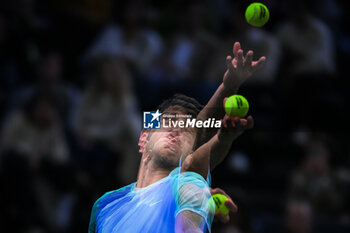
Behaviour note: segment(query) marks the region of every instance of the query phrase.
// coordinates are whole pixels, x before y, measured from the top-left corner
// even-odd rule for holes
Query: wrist
[[[232,144],[236,137],[236,135],[234,135],[231,133],[226,131],[221,128],[217,133],[218,142],[223,146],[226,145],[226,146],[230,146]]]
[[[224,94],[225,92],[226,97],[234,94],[237,94],[239,89],[240,85],[236,84],[232,85],[225,85],[224,81],[222,84],[222,89]]]

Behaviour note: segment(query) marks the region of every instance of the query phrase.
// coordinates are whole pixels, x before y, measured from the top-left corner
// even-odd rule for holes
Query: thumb
[[[225,102],[227,101],[228,97],[225,97],[223,100],[223,106],[225,109]]]

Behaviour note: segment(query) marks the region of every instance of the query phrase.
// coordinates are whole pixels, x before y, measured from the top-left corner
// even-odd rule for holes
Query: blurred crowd
[[[225,57],[232,54],[233,42],[240,41],[245,52],[252,48],[255,60],[264,55],[268,58],[265,66],[245,83],[239,92],[250,101],[250,114],[255,118],[255,128],[241,136],[234,144],[225,161],[212,173],[214,187],[224,188],[240,209],[227,224],[214,223],[212,232],[255,233],[333,233],[350,232],[350,148],[347,120],[350,116],[347,103],[350,96],[346,85],[349,74],[350,35],[346,27],[350,22],[345,0],[261,0],[269,8],[271,17],[263,28],[252,27],[245,21],[244,12],[251,1],[227,0],[145,0],[114,1],[110,0],[1,0],[0,5],[0,218],[1,232],[36,233],[87,232],[91,208],[95,200],[104,193],[135,181],[140,157],[137,144],[142,125],[142,111],[153,110],[164,99],[176,93],[181,93],[194,97],[204,104],[209,100],[222,80],[226,68]]]

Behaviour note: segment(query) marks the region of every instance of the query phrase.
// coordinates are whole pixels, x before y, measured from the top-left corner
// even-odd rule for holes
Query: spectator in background
[[[58,109],[54,99],[47,95],[40,95],[38,94],[31,97],[22,109],[13,113],[8,119],[4,126],[1,136],[1,171],[7,178],[3,188],[11,195],[15,197],[19,193],[25,197],[24,200],[18,198],[17,203],[5,203],[9,209],[14,208],[19,208],[19,213],[14,214],[9,213],[6,217],[9,221],[17,221],[18,214],[27,211],[33,211],[34,221],[27,224],[37,224],[41,221],[51,229],[65,227],[58,215],[59,207],[67,196],[71,196],[66,192],[68,187],[67,177],[69,170],[67,169],[70,157]],[[21,203],[19,207],[15,205]],[[34,208],[29,206],[34,204]],[[25,192],[21,191],[24,187]],[[27,223],[25,218],[23,222]]]
[[[300,122],[318,129],[327,127],[322,123],[331,116],[332,117],[341,118],[344,112],[339,110],[338,106],[342,105],[343,99],[339,91],[335,91],[336,79],[336,72],[335,49],[333,35],[329,27],[321,20],[312,15],[309,10],[314,7],[310,1],[297,0],[299,1],[289,2],[289,7],[287,12],[288,20],[281,23],[276,32],[282,47],[282,51],[283,55],[279,79],[280,110],[282,122],[286,128],[291,128],[295,127],[295,122]],[[325,115],[323,109],[326,105],[326,108],[332,107],[332,115]],[[292,114],[294,115],[295,121],[290,122],[286,116]]]
[[[179,82],[193,80],[204,82],[208,77],[206,69],[213,60],[214,52],[219,48],[219,42],[215,36],[209,32],[205,25],[206,13],[208,12],[207,5],[200,1],[193,0],[195,1],[184,2],[175,8],[176,10],[174,18],[177,20],[177,29],[170,41],[170,53],[166,55],[168,71],[165,78],[174,79],[173,82]],[[222,74],[218,75],[221,79]],[[231,40],[230,47],[232,44]]]
[[[81,101],[78,106],[75,115],[75,121],[74,126],[79,144],[81,145],[87,157],[91,157],[82,160],[87,160],[90,165],[96,169],[96,175],[100,175],[109,171],[114,173],[108,178],[116,179],[117,176],[120,182],[128,182],[136,177],[137,167],[132,164],[137,164],[135,155],[137,151],[136,145],[139,132],[139,127],[141,123],[137,109],[137,105],[131,84],[131,77],[129,72],[124,63],[119,59],[111,57],[99,57],[91,61],[90,81],[84,91]],[[117,155],[122,155],[121,161],[117,161]],[[115,169],[119,172],[116,176]],[[112,168],[107,170],[107,166]],[[118,165],[118,169],[114,168]]]
[[[28,85],[14,92],[11,99],[11,104],[10,108],[16,109],[22,105],[29,98],[31,98],[39,93],[46,95],[54,96],[59,103],[57,111],[58,110],[63,117],[63,122],[65,126],[71,127],[71,114],[77,103],[79,99],[80,94],[78,90],[64,82],[63,75],[63,63],[61,55],[59,52],[53,49],[48,49],[50,50],[43,51],[39,60],[36,66],[36,83],[33,85]]]
[[[294,199],[287,202],[285,217],[285,224],[286,224],[284,233],[312,233],[313,231],[313,214],[312,209],[310,204],[306,201],[294,200]]]
[[[12,58],[18,69],[14,70],[17,74],[16,87],[33,82],[34,72],[34,66],[39,56],[39,49],[41,45],[46,43],[47,41],[45,37],[52,26],[48,15],[43,12],[41,2],[37,0],[16,0],[12,1],[1,1],[1,9],[6,17],[8,28],[10,41],[6,50],[10,51],[9,57]]]
[[[289,196],[293,198],[302,198],[308,201],[311,205],[318,217],[328,217],[335,216],[340,213],[341,207],[343,203],[343,198],[338,190],[337,183],[332,173],[329,162],[330,152],[328,146],[319,139],[312,139],[306,146],[306,155],[301,168],[297,171],[296,171],[292,177],[292,181],[290,185]]]
[[[85,55],[85,61],[97,55],[116,56],[122,58],[133,68],[142,73],[147,72],[161,53],[163,48],[162,38],[153,29],[144,27],[143,22],[145,19],[145,12],[147,12],[147,5],[146,5],[140,1],[130,1],[124,5],[126,6],[116,4],[118,8],[117,16],[121,18],[106,26],[97,37],[97,38],[90,47]]]
[[[332,33],[326,24],[313,16],[308,12],[306,3],[300,0],[294,2],[290,2],[290,6],[288,10],[290,17],[288,21],[281,24],[277,32],[284,54],[284,66],[283,75],[287,86],[294,83],[296,78],[304,78],[308,76],[317,80],[328,75],[333,75],[336,69],[335,62],[335,53]]]
[[[55,100],[47,96],[37,94],[31,97],[29,101],[22,110],[13,113],[5,124],[2,134],[2,151],[14,151],[20,155],[26,157],[33,168],[38,166],[42,158],[46,157],[47,158],[58,163],[63,163],[67,161],[69,157],[69,154],[64,137],[58,108],[55,104]]]
[[[1,50],[0,57],[0,122],[2,122],[2,118],[6,109],[6,104],[8,100],[8,97],[14,87],[17,78],[16,71],[15,63],[11,57],[10,40],[10,35],[8,25],[8,21],[5,17],[2,11],[0,11],[0,52]]]
[[[212,61],[213,61],[215,52],[219,46],[219,42],[214,34],[210,33],[206,24],[210,9],[210,5],[202,1],[193,0],[189,1],[180,1],[173,5],[164,19],[164,21],[172,21],[168,26],[167,30],[171,30],[166,36],[166,41],[167,49],[163,51],[160,57],[150,71],[142,76],[143,88],[139,88],[142,93],[145,86],[153,90],[152,96],[145,95],[146,106],[152,106],[154,101],[164,98],[174,92],[190,93],[201,101],[207,101],[215,90],[219,82],[218,79],[214,80],[210,80],[208,70]],[[222,76],[222,72],[217,78]],[[207,90],[204,95],[203,90]]]

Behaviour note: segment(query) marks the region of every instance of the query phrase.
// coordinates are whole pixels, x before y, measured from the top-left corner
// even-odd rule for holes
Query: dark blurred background
[[[178,92],[197,98],[203,105],[207,102],[222,80],[226,68],[225,57],[232,54],[233,42],[240,41],[244,50],[253,49],[255,60],[264,54],[267,58],[266,66],[241,87],[240,93],[250,101],[250,113],[255,119],[255,128],[242,136],[235,142],[227,158],[212,174],[213,186],[223,188],[238,205],[239,209],[228,224],[214,223],[212,232],[255,233],[335,233],[350,232],[350,158],[348,101],[350,96],[348,87],[350,42],[348,5],[345,0],[295,0],[261,1],[269,7],[271,18],[263,28],[251,27],[244,19],[245,8],[253,1],[207,0],[135,0],[123,1],[101,0],[1,0],[0,5],[0,178],[1,182],[0,201],[0,232],[33,233],[87,232],[91,208],[95,200],[107,191],[117,189],[136,180],[139,157],[137,143],[142,124],[142,111],[155,109],[162,100]]]

